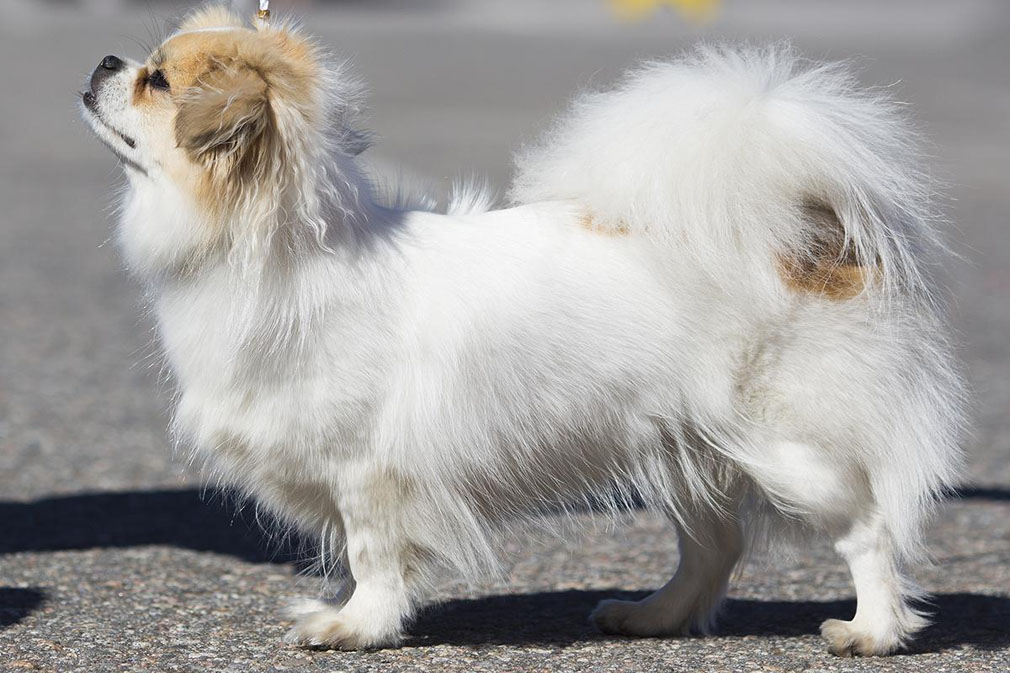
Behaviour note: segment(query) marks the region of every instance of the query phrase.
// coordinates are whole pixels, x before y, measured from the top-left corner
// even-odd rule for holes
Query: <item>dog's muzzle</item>
[[[90,79],[90,90],[83,94],[83,102],[89,107],[94,106],[97,96],[104,81],[110,77],[123,69],[126,65],[124,61],[113,55],[109,55],[105,57],[94,71]]]

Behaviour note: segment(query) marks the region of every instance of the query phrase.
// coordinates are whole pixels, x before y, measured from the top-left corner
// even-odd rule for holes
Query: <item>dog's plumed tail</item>
[[[885,95],[859,88],[844,64],[817,64],[804,61],[785,45],[760,49],[704,47],[679,60],[651,63],[633,72],[613,91],[583,95],[543,141],[518,155],[518,173],[511,194],[516,202],[571,199],[583,204],[596,227],[622,232],[640,232],[691,254],[718,279],[733,276],[754,283],[750,271],[777,270],[766,263],[772,256],[801,276],[801,271],[834,262],[858,266],[875,276],[874,288],[903,293],[929,291],[924,253],[940,244],[933,228],[930,181],[920,173],[915,135]],[[823,274],[797,281],[825,282],[825,291],[840,290],[826,282],[846,279]]]
[[[796,413],[811,430],[807,440],[839,465],[864,476],[897,548],[906,557],[917,557],[920,525],[936,499],[956,479],[963,408],[962,386],[943,331],[932,268],[944,247],[936,229],[935,191],[930,177],[922,172],[917,136],[893,102],[879,90],[860,88],[845,65],[807,63],[786,45],[763,48],[703,47],[680,59],[649,64],[629,74],[614,90],[583,95],[540,142],[519,153],[511,199],[520,203],[546,200],[574,201],[593,230],[644,238],[650,246],[668,250],[673,264],[692,267],[710,285],[721,288],[756,332],[785,330],[798,324],[821,325],[785,349],[778,369],[796,377]],[[727,450],[775,501],[774,482],[784,467],[767,463],[767,446]],[[798,510],[808,512],[811,503],[798,503]]]

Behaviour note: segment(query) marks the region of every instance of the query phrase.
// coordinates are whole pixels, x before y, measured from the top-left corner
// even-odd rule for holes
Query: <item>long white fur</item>
[[[935,196],[914,133],[884,93],[860,89],[845,65],[806,63],[786,45],[763,49],[702,48],[680,60],[648,64],[627,77],[618,90],[582,96],[541,145],[521,153],[512,199],[522,202],[568,198],[584,205],[604,227],[621,225],[687,258],[728,293],[746,298],[767,326],[786,310],[796,332],[808,320],[827,332],[811,353],[822,376],[833,372],[833,398],[868,407],[850,417],[822,409],[810,415],[812,426],[838,421],[840,433],[868,433],[847,439],[839,451],[857,455],[875,483],[874,496],[889,515],[889,524],[901,553],[915,557],[920,518],[940,490],[954,479],[962,410],[961,390],[941,325],[933,269],[944,248],[936,230]],[[879,269],[882,281],[855,304],[814,302],[795,316],[793,298],[784,295],[773,257],[783,250],[804,258],[816,224],[797,209],[810,199],[829,204],[839,216],[848,243],[863,266]],[[767,448],[759,444],[736,458],[760,466]],[[828,396],[821,400],[829,409],[835,402]],[[880,404],[882,399],[901,401],[898,405]]]
[[[166,356],[180,387],[174,434],[197,448],[210,470],[309,535],[349,566],[353,589],[343,607],[317,604],[299,613],[292,639],[314,645],[367,648],[396,642],[437,566],[474,576],[496,569],[499,532],[587,506],[615,514],[637,503],[666,512],[680,530],[683,563],[672,583],[642,604],[603,603],[595,616],[603,629],[640,635],[709,628],[750,528],[790,526],[827,533],[854,567],[861,611],[853,622],[826,623],[825,632],[837,652],[888,653],[924,623],[906,602],[914,592],[900,568],[919,556],[923,518],[956,473],[962,417],[961,386],[944,333],[931,266],[938,248],[932,193],[906,123],[880,94],[860,91],[844,67],[807,64],[786,47],[762,49],[703,49],[679,59],[645,65],[612,91],[583,96],[538,145],[521,153],[510,209],[482,212],[482,195],[463,191],[448,214],[382,208],[343,139],[358,137],[352,123],[358,88],[338,70],[319,83],[318,103],[329,123],[311,124],[272,100],[291,161],[276,184],[257,185],[239,216],[224,224],[235,232],[226,251],[202,250],[206,216],[150,162],[147,176],[131,170],[120,236],[129,265],[148,286]],[[879,271],[879,280],[854,299],[837,300],[789,289],[776,269],[777,254],[813,255],[804,204],[812,201],[833,207],[860,262]],[[129,126],[142,141],[162,131]],[[281,23],[258,30],[291,30]]]

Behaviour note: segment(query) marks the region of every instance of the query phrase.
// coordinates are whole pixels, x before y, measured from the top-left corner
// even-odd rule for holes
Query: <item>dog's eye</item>
[[[152,88],[164,90],[169,90],[170,86],[162,71],[161,70],[157,70],[147,75],[147,82]]]

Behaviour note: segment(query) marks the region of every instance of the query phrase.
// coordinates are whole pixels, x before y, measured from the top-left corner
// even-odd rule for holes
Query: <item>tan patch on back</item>
[[[581,227],[593,233],[617,237],[630,235],[630,228],[625,222],[619,222],[615,225],[608,225],[602,224],[591,215],[587,214],[580,217],[578,221]]]
[[[817,237],[812,246],[813,258],[802,259],[783,254],[778,256],[778,273],[788,288],[792,291],[820,295],[832,300],[846,300],[861,294],[866,288],[874,283],[878,275],[876,268],[860,265],[852,251],[845,247],[844,228],[831,208],[821,204],[804,205],[804,214],[817,224]]]

